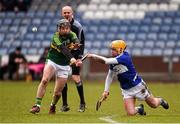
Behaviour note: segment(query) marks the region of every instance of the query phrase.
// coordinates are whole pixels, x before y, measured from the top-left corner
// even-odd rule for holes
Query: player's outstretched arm
[[[106,64],[118,64],[118,62],[116,58],[107,58],[99,55],[93,54],[88,54],[88,56],[86,57],[91,58],[101,63]]]

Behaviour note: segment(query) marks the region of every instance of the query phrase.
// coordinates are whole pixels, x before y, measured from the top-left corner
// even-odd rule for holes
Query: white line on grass
[[[116,116],[118,115],[112,115],[112,116],[108,116],[100,117],[99,119],[112,124],[123,124],[116,121],[112,120],[112,117]]]

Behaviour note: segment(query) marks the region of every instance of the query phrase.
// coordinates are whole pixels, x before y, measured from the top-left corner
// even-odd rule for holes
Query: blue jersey
[[[116,57],[116,58],[118,62],[118,64],[110,64],[110,70],[112,70],[117,76],[118,80],[120,83],[122,89],[129,89],[135,86],[140,83],[141,83],[142,79],[141,77],[137,75],[135,68],[132,62],[131,57],[128,53],[129,52],[123,52],[122,54]]]

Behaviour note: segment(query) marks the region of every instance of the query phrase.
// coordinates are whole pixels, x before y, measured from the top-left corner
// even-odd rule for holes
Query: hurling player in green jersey
[[[55,74],[55,84],[52,102],[50,108],[49,112],[50,114],[54,114],[55,112],[55,106],[59,99],[61,95],[61,92],[66,82],[67,82],[68,74],[70,70],[70,65],[74,64],[78,66],[82,63],[81,61],[77,61],[72,55],[70,52],[73,49],[78,49],[80,46],[78,39],[75,33],[70,30],[70,25],[69,21],[65,19],[60,19],[62,20],[59,20],[57,25],[58,31],[53,35],[49,51],[47,57],[46,64],[43,72],[43,76],[40,83],[38,87],[35,103],[35,105],[31,108],[30,112],[34,114],[40,112],[40,108],[42,99],[45,93],[48,83],[54,74]]]

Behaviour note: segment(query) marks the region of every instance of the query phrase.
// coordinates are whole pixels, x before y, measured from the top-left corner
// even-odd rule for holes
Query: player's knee
[[[135,108],[134,110],[128,110],[127,113],[128,116],[132,116],[136,114]]]
[[[47,85],[48,81],[48,79],[42,79],[41,83],[44,85]]]
[[[72,78],[76,83],[80,82],[80,76],[78,75],[73,75]]]
[[[134,116],[136,113],[132,111],[133,112],[127,112],[127,115],[130,116]]]
[[[59,96],[61,95],[61,92],[59,91],[54,91],[54,95]]]

